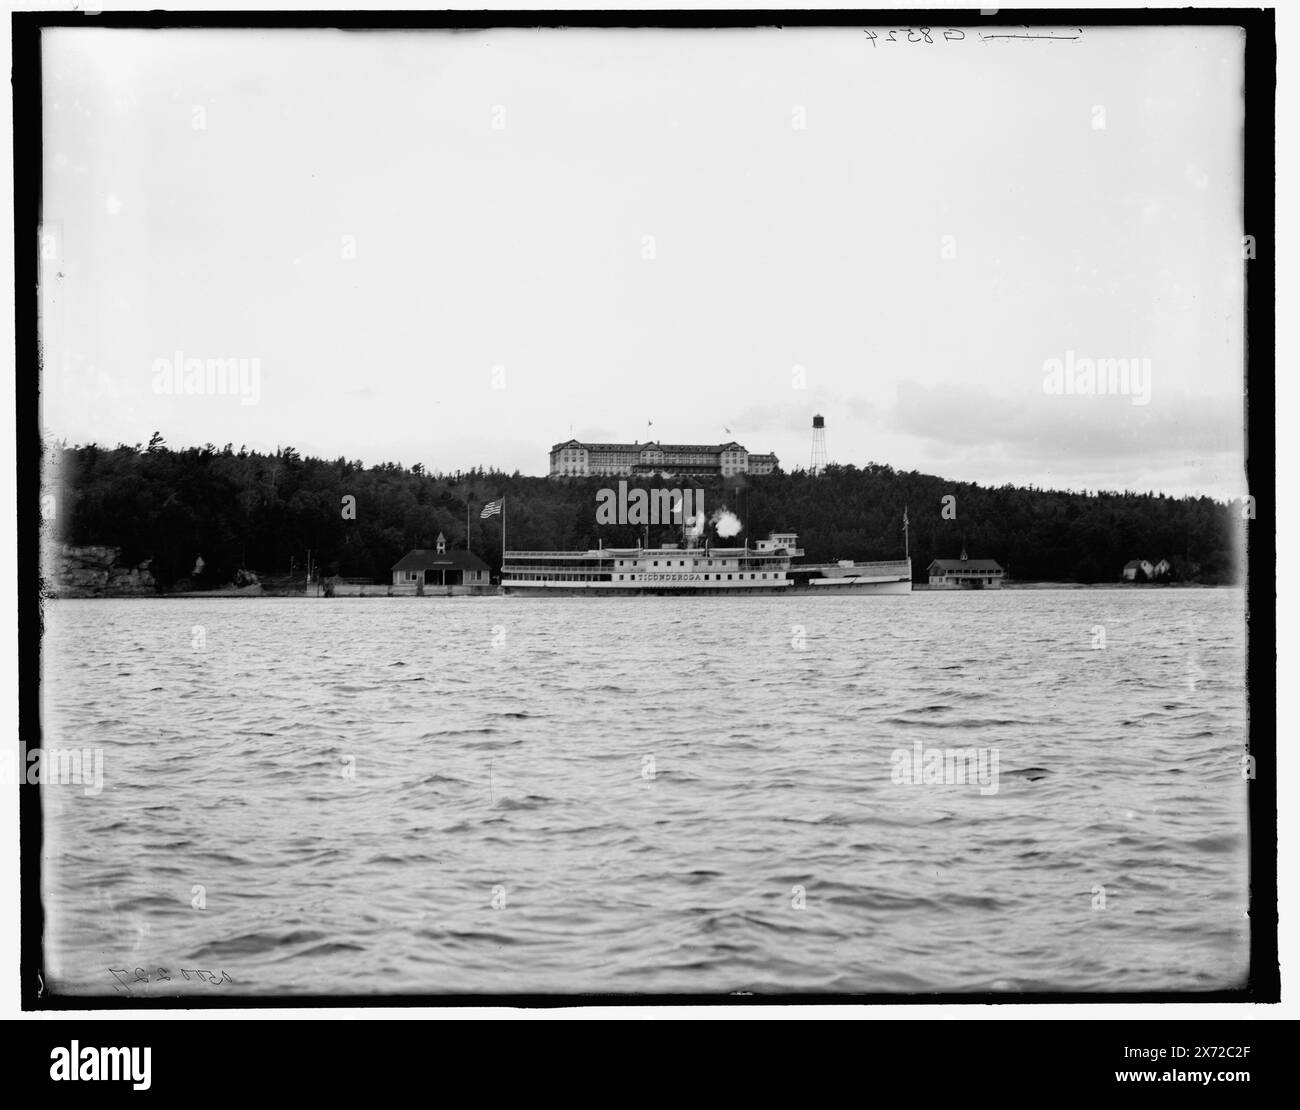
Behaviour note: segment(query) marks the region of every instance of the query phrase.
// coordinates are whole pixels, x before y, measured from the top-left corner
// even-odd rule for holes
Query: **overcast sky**
[[[829,457],[988,483],[1239,495],[1243,493],[1242,34],[1229,29],[1085,29],[1079,42],[961,39],[873,41],[860,30],[399,33],[56,30],[45,32],[43,420],[48,433],[74,442],[143,443],[158,428],[173,447],[211,442],[454,470],[479,464],[545,474],[550,446],[561,439],[738,442],[806,467],[814,412],[825,414]],[[1049,359],[1149,359],[1149,395],[1081,396],[1045,392]],[[175,357],[258,360],[257,396],[160,394],[155,368]]]

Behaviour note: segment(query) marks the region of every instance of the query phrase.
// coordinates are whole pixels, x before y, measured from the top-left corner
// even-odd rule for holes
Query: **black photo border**
[[[21,953],[21,1007],[25,1011],[261,1009],[367,1007],[517,1007],[850,1004],[1254,1003],[1279,1001],[1277,859],[1275,375],[1275,153],[1276,25],[1274,9],[1076,9],[1004,9],[986,17],[977,10],[913,9],[700,11],[410,11],[78,12],[15,12],[12,16],[12,55],[15,252],[18,706],[17,742],[39,747],[42,620],[40,581],[41,431],[39,421],[41,354],[38,333],[38,247],[42,190],[41,34],[46,28],[442,30],[508,28],[653,28],[692,29],[768,27],[1126,27],[1233,26],[1245,30],[1243,228],[1255,241],[1255,258],[1247,262],[1245,400],[1247,481],[1257,514],[1247,527],[1247,710],[1256,777],[1248,782],[1250,849],[1250,972],[1243,988],[1209,992],[1123,992],[1009,994],[692,994],[218,995],[139,998],[53,994],[45,982],[41,891],[42,811],[40,788],[19,784]]]

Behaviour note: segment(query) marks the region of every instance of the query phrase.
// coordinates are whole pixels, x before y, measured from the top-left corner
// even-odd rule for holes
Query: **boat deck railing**
[[[505,560],[535,558],[597,559],[622,558],[649,558],[667,555],[675,557],[690,555],[697,558],[747,557],[752,558],[796,558],[802,556],[804,550],[795,548],[762,549],[751,547],[687,547],[606,548],[583,551],[507,550],[504,555]]]
[[[612,550],[599,550],[583,552],[565,551],[550,551],[538,550],[520,551],[506,550],[504,559],[545,558],[598,559],[613,558],[617,554]]]

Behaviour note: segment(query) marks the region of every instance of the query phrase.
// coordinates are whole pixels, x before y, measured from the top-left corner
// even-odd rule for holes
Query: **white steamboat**
[[[739,547],[697,546],[690,541],[657,547],[603,548],[581,552],[549,551],[505,551],[500,584],[505,594],[540,596],[728,595],[777,594],[811,591],[822,594],[861,593],[898,594],[911,592],[911,559],[872,563],[843,562],[795,568],[793,561],[803,555],[796,533],[771,533],[767,539]]]

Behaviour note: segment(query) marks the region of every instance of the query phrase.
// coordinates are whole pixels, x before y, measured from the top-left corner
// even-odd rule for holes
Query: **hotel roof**
[[[730,448],[746,450],[743,446],[734,441],[718,444],[702,445],[664,444],[652,441],[643,443],[606,443],[584,442],[574,439],[553,445],[552,451],[574,447],[591,450],[634,452],[644,452],[648,450],[656,450],[664,452],[720,453]]]

